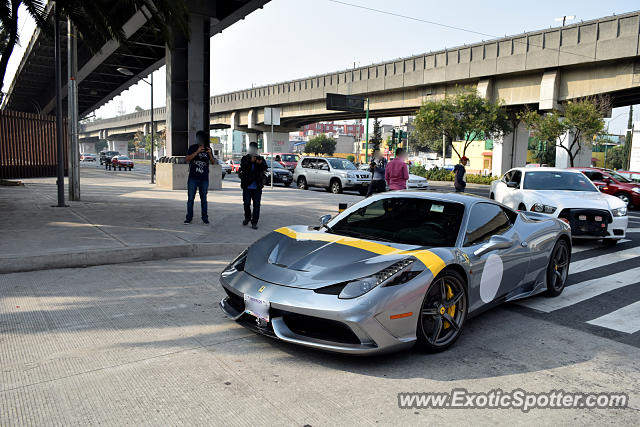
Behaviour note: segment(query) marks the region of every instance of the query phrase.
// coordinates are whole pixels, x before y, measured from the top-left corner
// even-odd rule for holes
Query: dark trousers
[[[372,180],[369,185],[366,197],[368,197],[375,193],[385,192],[386,190],[386,181],[384,180]]]
[[[208,220],[207,197],[208,188],[209,184],[208,180],[201,180],[190,178],[188,180],[188,192],[187,211],[186,220],[190,222],[193,218],[193,208],[195,197],[196,191],[198,191],[200,199],[201,205],[201,216],[203,220]]]
[[[246,221],[250,221],[252,224],[256,225],[258,222],[260,214],[260,207],[261,201],[262,189],[243,189],[243,193],[244,215]],[[251,202],[253,202],[253,214],[251,208]]]

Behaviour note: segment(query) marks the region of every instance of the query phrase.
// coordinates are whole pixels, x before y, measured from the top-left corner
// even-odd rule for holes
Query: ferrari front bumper
[[[221,277],[221,284],[228,295],[220,301],[220,307],[227,316],[255,332],[288,342],[326,351],[360,355],[394,351],[413,346],[415,339],[415,331],[421,300],[413,298],[407,307],[403,302],[402,310],[411,311],[417,315],[390,321],[395,323],[390,327],[389,313],[398,313],[398,302],[393,300],[393,294],[398,294],[401,287],[374,290],[358,298],[350,299],[340,299],[335,295],[320,294],[313,290],[289,287],[265,282],[243,272],[236,275],[230,282]],[[244,310],[244,294],[268,301],[270,321],[260,320]],[[380,298],[380,294],[392,295],[391,300]],[[406,290],[414,288],[409,285]]]

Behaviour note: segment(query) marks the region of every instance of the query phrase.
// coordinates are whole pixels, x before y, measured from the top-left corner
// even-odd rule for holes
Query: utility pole
[[[72,22],[68,19],[67,26],[68,30],[67,39],[67,48],[68,58],[67,62],[68,74],[68,134],[69,148],[68,153],[69,200],[76,201],[80,200],[79,144],[78,137],[78,90],[76,78],[77,72],[77,44],[76,29]]]
[[[633,107],[632,104],[629,108],[629,112],[627,130],[625,138],[625,169],[629,171],[630,165],[630,159],[632,146],[632,138],[633,116]]]
[[[366,141],[365,142],[365,163],[368,163],[369,153],[369,109],[370,105],[369,102],[369,98],[366,99],[367,104],[366,113],[365,136]]]
[[[57,207],[65,207],[64,182],[64,152],[62,126],[63,126],[62,113],[61,84],[61,61],[59,25],[59,9],[56,2],[53,6],[54,32],[55,81],[56,111],[56,125],[57,159],[57,198],[58,202]]]

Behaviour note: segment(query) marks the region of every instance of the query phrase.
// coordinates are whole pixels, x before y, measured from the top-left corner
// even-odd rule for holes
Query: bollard
[[[343,211],[347,209],[347,203],[339,203],[338,208],[338,213],[342,213]]]

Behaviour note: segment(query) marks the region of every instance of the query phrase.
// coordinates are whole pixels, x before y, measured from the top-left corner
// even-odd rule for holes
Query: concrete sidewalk
[[[23,180],[26,186],[0,188],[0,273],[128,262],[191,256],[226,255],[230,257],[273,229],[290,224],[315,224],[322,214],[335,214],[339,202],[354,203],[362,198],[356,195],[335,195],[322,191],[302,191],[295,188],[276,187],[273,191],[264,189],[259,231],[242,226],[243,213],[241,191],[237,182],[223,181],[223,190],[209,192],[209,226],[200,221],[200,204],[197,196],[194,208],[195,217],[191,225],[183,225],[186,209],[186,191],[161,190],[148,183],[148,177],[126,172],[107,172],[99,168],[81,168],[82,202],[68,202],[69,208],[51,207],[56,204],[55,178]]]

